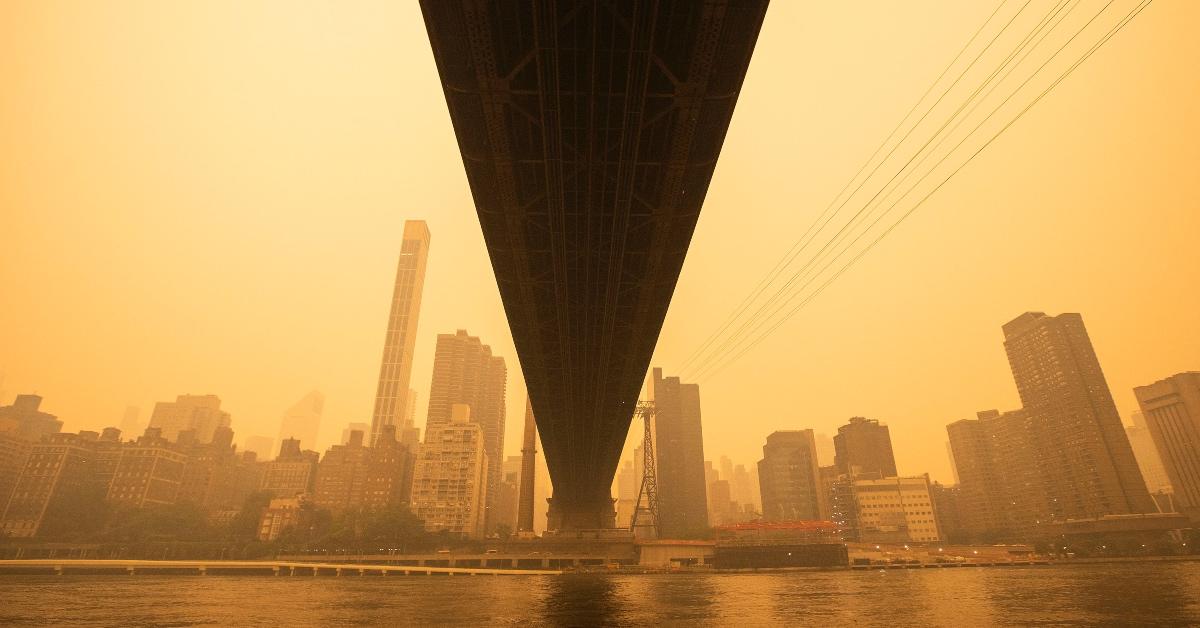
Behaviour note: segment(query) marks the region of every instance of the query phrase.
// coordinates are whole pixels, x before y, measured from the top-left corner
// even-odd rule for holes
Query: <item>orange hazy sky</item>
[[[70,431],[116,425],[127,405],[139,405],[145,421],[154,402],[185,393],[217,393],[232,414],[236,437],[276,434],[282,410],[314,387],[327,395],[322,448],[349,422],[369,420],[403,221],[427,219],[432,240],[413,378],[423,422],[435,335],[463,328],[490,344],[509,364],[507,450],[516,453],[525,392],[416,2],[13,0],[0,3],[0,384],[7,404],[16,393],[39,392]],[[1157,0],[847,273],[743,359],[701,383],[706,457],[753,463],[769,431],[811,427],[830,434],[851,415],[869,416],[890,424],[900,471],[950,479],[944,425],[981,409],[1018,407],[999,326],[1026,310],[1082,312],[1122,415],[1135,409],[1131,388],[1200,365],[1200,36],[1200,2]],[[996,5],[992,1],[818,2],[776,0],[768,15],[654,359],[671,374],[722,320],[824,208]],[[1082,0],[1070,21],[1100,9],[1101,1]],[[1034,0],[1028,11],[1043,15],[1052,0]],[[1134,2],[1116,0],[1110,24]]]

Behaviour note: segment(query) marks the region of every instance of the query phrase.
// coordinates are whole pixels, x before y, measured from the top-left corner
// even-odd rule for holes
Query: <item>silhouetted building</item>
[[[1047,516],[1052,521],[1089,518],[1112,514],[1148,513],[1156,511],[1140,472],[1096,355],[1080,315],[1069,313],[1051,317],[1039,312],[1028,312],[1003,325],[1005,348],[1023,406],[1030,418],[1035,465],[1045,490]]]
[[[430,237],[425,221],[405,221],[382,358],[369,442],[374,442],[386,424],[401,427],[410,404],[406,396],[410,389],[413,354],[416,339]]]
[[[316,451],[301,450],[299,441],[295,439],[285,439],[281,445],[279,455],[273,460],[261,464],[261,483],[259,489],[270,493],[277,498],[289,498],[304,494],[311,494],[314,486],[319,455]],[[359,431],[358,436],[361,443],[363,432]]]
[[[833,438],[835,453],[835,463],[840,473],[853,477],[861,475],[880,477],[893,477],[897,475],[897,471],[888,427],[875,420],[858,417],[852,417],[846,425],[839,427],[837,433]]]
[[[181,432],[190,431],[194,433],[194,437],[198,443],[210,443],[217,427],[228,427],[230,423],[230,414],[220,410],[221,400],[215,395],[179,395],[175,402],[160,402],[156,404],[149,423],[150,427],[160,429],[162,438],[172,442],[177,441]]]
[[[310,392],[292,406],[286,410],[281,420],[279,436],[279,442],[289,438],[298,439],[302,444],[316,449],[319,430],[325,399],[323,394],[315,390]]]
[[[1126,433],[1148,489],[1153,494],[1159,492],[1174,492],[1170,481],[1142,412],[1133,412],[1132,417],[1134,426],[1126,426]]]
[[[758,462],[758,466],[764,519],[770,521],[819,520],[830,518],[826,495],[822,491],[815,438],[812,429],[777,431],[769,435],[763,448],[763,459]]]
[[[699,389],[698,384],[682,384],[679,377],[663,377],[661,368],[654,368],[652,383],[655,408],[654,429],[657,475],[659,527],[662,538],[679,538],[705,535],[708,527],[705,471]]]
[[[465,404],[453,404],[450,421],[440,421],[427,426],[425,442],[421,449],[416,466],[412,497],[412,512],[423,521],[427,531],[445,531],[465,537],[478,538],[484,536],[484,514],[486,510],[487,488],[486,484],[488,464],[484,432],[480,425],[471,421],[471,408]]]
[[[1174,490],[1175,501],[1181,511],[1193,518],[1200,518],[1200,372],[1184,372],[1148,385],[1135,388],[1134,392],[1166,473]]]
[[[17,396],[12,405],[8,406],[0,406],[0,433],[9,433],[30,442],[40,441],[44,436],[60,432],[62,427],[62,422],[54,415],[39,410],[43,398],[37,395],[27,394]]]
[[[505,415],[506,366],[503,358],[492,355],[490,347],[463,330],[459,330],[454,334],[439,334],[437,338],[426,427],[426,440],[430,429],[449,423],[453,406],[461,403],[470,407],[470,420],[482,428],[489,467],[487,475],[488,503],[495,503],[503,458],[503,446]],[[494,519],[485,512],[485,525],[488,532],[494,529]]]

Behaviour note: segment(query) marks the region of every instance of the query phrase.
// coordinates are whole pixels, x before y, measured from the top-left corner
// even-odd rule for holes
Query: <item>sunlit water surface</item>
[[[737,625],[975,626],[998,625],[1200,625],[1200,563],[1136,563],[1009,568],[972,568],[800,573],[567,576],[252,577],[224,576],[0,576],[0,625],[208,626],[215,625],[332,626],[375,624],[402,625]]]

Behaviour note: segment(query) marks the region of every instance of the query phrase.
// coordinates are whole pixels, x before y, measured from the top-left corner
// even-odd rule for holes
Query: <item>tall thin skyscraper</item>
[[[317,438],[325,399],[323,394],[314,389],[285,411],[281,421],[278,443],[288,439],[296,439],[300,441],[302,447],[318,451]]]
[[[1180,508],[1184,512],[1195,517],[1200,515],[1200,372],[1187,372],[1178,374],[1152,384],[1135,388],[1134,392]]]
[[[1046,511],[1050,520],[1091,518],[1105,515],[1155,512],[1156,508],[1145,485],[1090,339],[1079,314],[1072,312],[1050,317],[1040,312],[1028,312],[1004,325],[1005,348],[1024,409],[1029,414],[1035,463],[1045,489]]]
[[[888,427],[878,421],[861,417],[852,417],[847,424],[838,428],[838,433],[833,437],[834,451],[834,462],[840,473],[851,476],[865,475],[880,478],[898,476]]]
[[[470,407],[470,422],[479,425],[482,429],[488,461],[487,474],[488,504],[494,504],[499,482],[502,474],[505,413],[506,366],[503,358],[492,355],[490,347],[463,330],[459,330],[454,334],[441,334],[437,337],[426,427],[427,441],[432,428],[450,423],[454,405],[462,404]],[[494,530],[495,521],[489,516],[485,516],[485,526],[489,533]]]
[[[682,384],[679,377],[662,378],[662,368],[654,368],[652,383],[655,407],[654,436],[657,470],[658,502],[660,534],[665,538],[677,538],[703,535],[708,527],[707,487],[705,475],[699,389],[698,384]]]
[[[531,403],[528,399],[525,413],[521,454],[520,485],[517,524],[517,530],[523,532],[532,532],[534,528],[534,507],[535,499],[534,495],[536,468],[536,425],[532,409]]]
[[[371,429],[371,442],[376,441],[384,426],[400,424],[409,405],[407,398],[410,383],[413,357],[430,237],[425,221],[406,221],[404,229],[384,347]]]

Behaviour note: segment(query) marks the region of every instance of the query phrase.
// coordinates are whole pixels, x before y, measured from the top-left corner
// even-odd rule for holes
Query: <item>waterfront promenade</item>
[[[506,569],[479,567],[446,567],[403,565],[361,564],[265,560],[261,561],[185,560],[75,559],[18,559],[0,561],[0,574],[19,573],[37,573],[63,575],[139,574],[257,575],[293,576],[442,575],[559,575],[562,571],[545,569]]]

